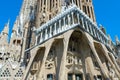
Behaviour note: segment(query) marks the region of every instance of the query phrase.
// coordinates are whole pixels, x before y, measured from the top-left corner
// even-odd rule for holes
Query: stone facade
[[[116,44],[113,43],[111,39],[106,32],[103,26],[98,27],[96,23],[96,22],[93,5],[92,4],[92,0],[24,0],[23,3],[20,13],[15,22],[13,28],[11,37],[9,43],[8,41],[9,25],[9,21],[8,21],[0,35],[0,80],[120,80],[120,42],[118,38],[116,36]]]

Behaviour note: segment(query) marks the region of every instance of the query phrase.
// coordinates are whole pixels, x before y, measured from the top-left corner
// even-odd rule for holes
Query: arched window
[[[98,75],[97,78],[97,80],[102,80],[102,76],[100,75]]]
[[[83,77],[82,76],[84,75],[80,74],[74,74],[70,73],[69,75],[68,73],[68,80],[83,80]]]
[[[48,74],[47,76],[47,80],[53,80],[53,74]]]
[[[68,74],[68,80],[73,80],[73,74]]]
[[[76,80],[82,80],[82,74],[75,74]]]

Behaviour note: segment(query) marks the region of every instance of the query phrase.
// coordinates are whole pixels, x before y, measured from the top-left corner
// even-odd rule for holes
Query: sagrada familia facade
[[[96,21],[94,12],[94,8],[92,4],[92,0],[23,0],[23,3],[19,14],[15,22],[13,27],[11,37],[9,42],[8,40],[9,26],[9,22],[6,24],[3,30],[0,35],[0,80],[120,80],[120,42],[117,36],[116,38],[116,42],[113,42],[110,37],[106,32],[103,26],[97,26],[97,22]]]

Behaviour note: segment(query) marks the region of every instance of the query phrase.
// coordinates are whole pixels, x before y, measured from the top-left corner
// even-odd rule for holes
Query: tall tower
[[[93,22],[96,22],[95,15],[94,16],[94,11],[92,3],[92,0],[24,0],[23,3],[20,13],[19,18],[20,16],[20,23],[21,29],[25,29],[23,28],[27,20],[28,21],[29,19],[30,23],[28,29],[28,39],[27,39],[29,43],[26,44],[29,44],[34,45],[35,43],[35,35],[32,31],[33,27],[36,27],[37,28],[44,24],[48,21],[50,20],[58,14],[65,8],[67,8],[73,5],[75,5],[79,8],[93,20]],[[31,40],[30,38],[31,36]]]
[[[30,15],[35,6],[36,0],[24,0],[22,6],[20,13],[20,17],[21,23],[22,25],[24,21],[25,24],[25,19],[26,21],[29,17],[30,19]]]
[[[52,18],[58,13],[60,12],[61,5],[61,1],[63,0],[37,0],[37,10],[36,15],[37,13],[36,18],[36,26],[38,27],[46,22]]]
[[[93,3],[92,5],[92,0],[64,0],[65,3],[64,4],[68,6],[69,5],[75,4],[76,5],[84,12],[86,13],[84,14],[87,14],[95,23],[96,21],[94,12]]]
[[[92,0],[81,0],[81,4],[82,2],[81,7],[81,8],[93,21],[96,22],[94,11],[93,5],[92,4]],[[78,1],[79,0],[77,0],[77,1]]]
[[[5,26],[2,32],[0,44],[8,44],[8,40],[9,28],[9,20],[8,22]]]
[[[31,23],[27,26],[29,26],[28,29],[27,33],[28,33],[26,37],[27,37],[27,40],[26,45],[27,47],[31,40],[30,38],[32,35],[32,27],[36,25],[33,24],[35,23],[34,19],[36,14],[35,14],[37,7],[36,8],[37,4],[37,0],[23,0],[22,6],[20,12],[19,17],[18,15],[19,21],[19,27],[18,25],[19,29],[18,27],[19,30],[17,31],[21,31],[22,37],[25,35],[25,27],[26,23]]]
[[[5,27],[0,35],[0,80],[116,80],[120,79],[120,70],[116,60],[117,56],[120,56],[120,42],[118,38],[116,38],[116,47],[114,44],[111,39],[111,38],[106,36],[107,34],[102,26],[99,29],[98,26],[94,23],[96,23],[94,11],[92,3],[92,0],[23,0],[23,4],[19,15],[16,20],[12,31],[12,35],[9,43],[8,41],[9,25],[9,21],[8,23]],[[120,64],[120,59],[118,59],[118,63]]]
[[[73,5],[75,5],[79,8],[93,20],[93,22],[96,22],[95,15],[94,16],[94,11],[92,3],[92,0],[24,0],[23,3],[22,8],[20,14],[20,25],[23,30],[23,26],[24,27],[26,21],[29,20],[30,22],[28,29],[27,42],[27,44],[30,44],[27,48],[30,46],[34,45],[35,43],[35,35],[32,30],[33,30],[33,27],[36,27],[37,28],[44,24],[48,21],[50,20],[58,14],[65,8],[67,8]]]
[[[37,0],[37,7],[36,5],[37,10],[36,15],[37,13],[36,18],[36,27],[39,27],[40,26],[52,18],[62,10],[62,7],[67,7],[65,8],[69,7],[69,6],[74,4],[78,6],[84,13],[85,11],[85,15],[86,13],[95,23],[96,21],[94,11],[92,3],[92,0]]]

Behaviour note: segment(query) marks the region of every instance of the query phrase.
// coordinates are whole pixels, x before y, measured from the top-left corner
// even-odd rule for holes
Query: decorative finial
[[[10,21],[9,19],[3,30],[4,35],[5,34],[8,34],[9,32],[9,25]]]
[[[13,31],[17,31],[17,30],[19,23],[19,18],[18,15],[14,24],[12,32]]]
[[[116,45],[120,44],[120,42],[118,36],[115,36]]]
[[[111,37],[108,33],[108,37],[110,41],[111,39]]]
[[[100,29],[106,36],[106,31],[104,27],[102,26],[104,25],[99,24]]]

